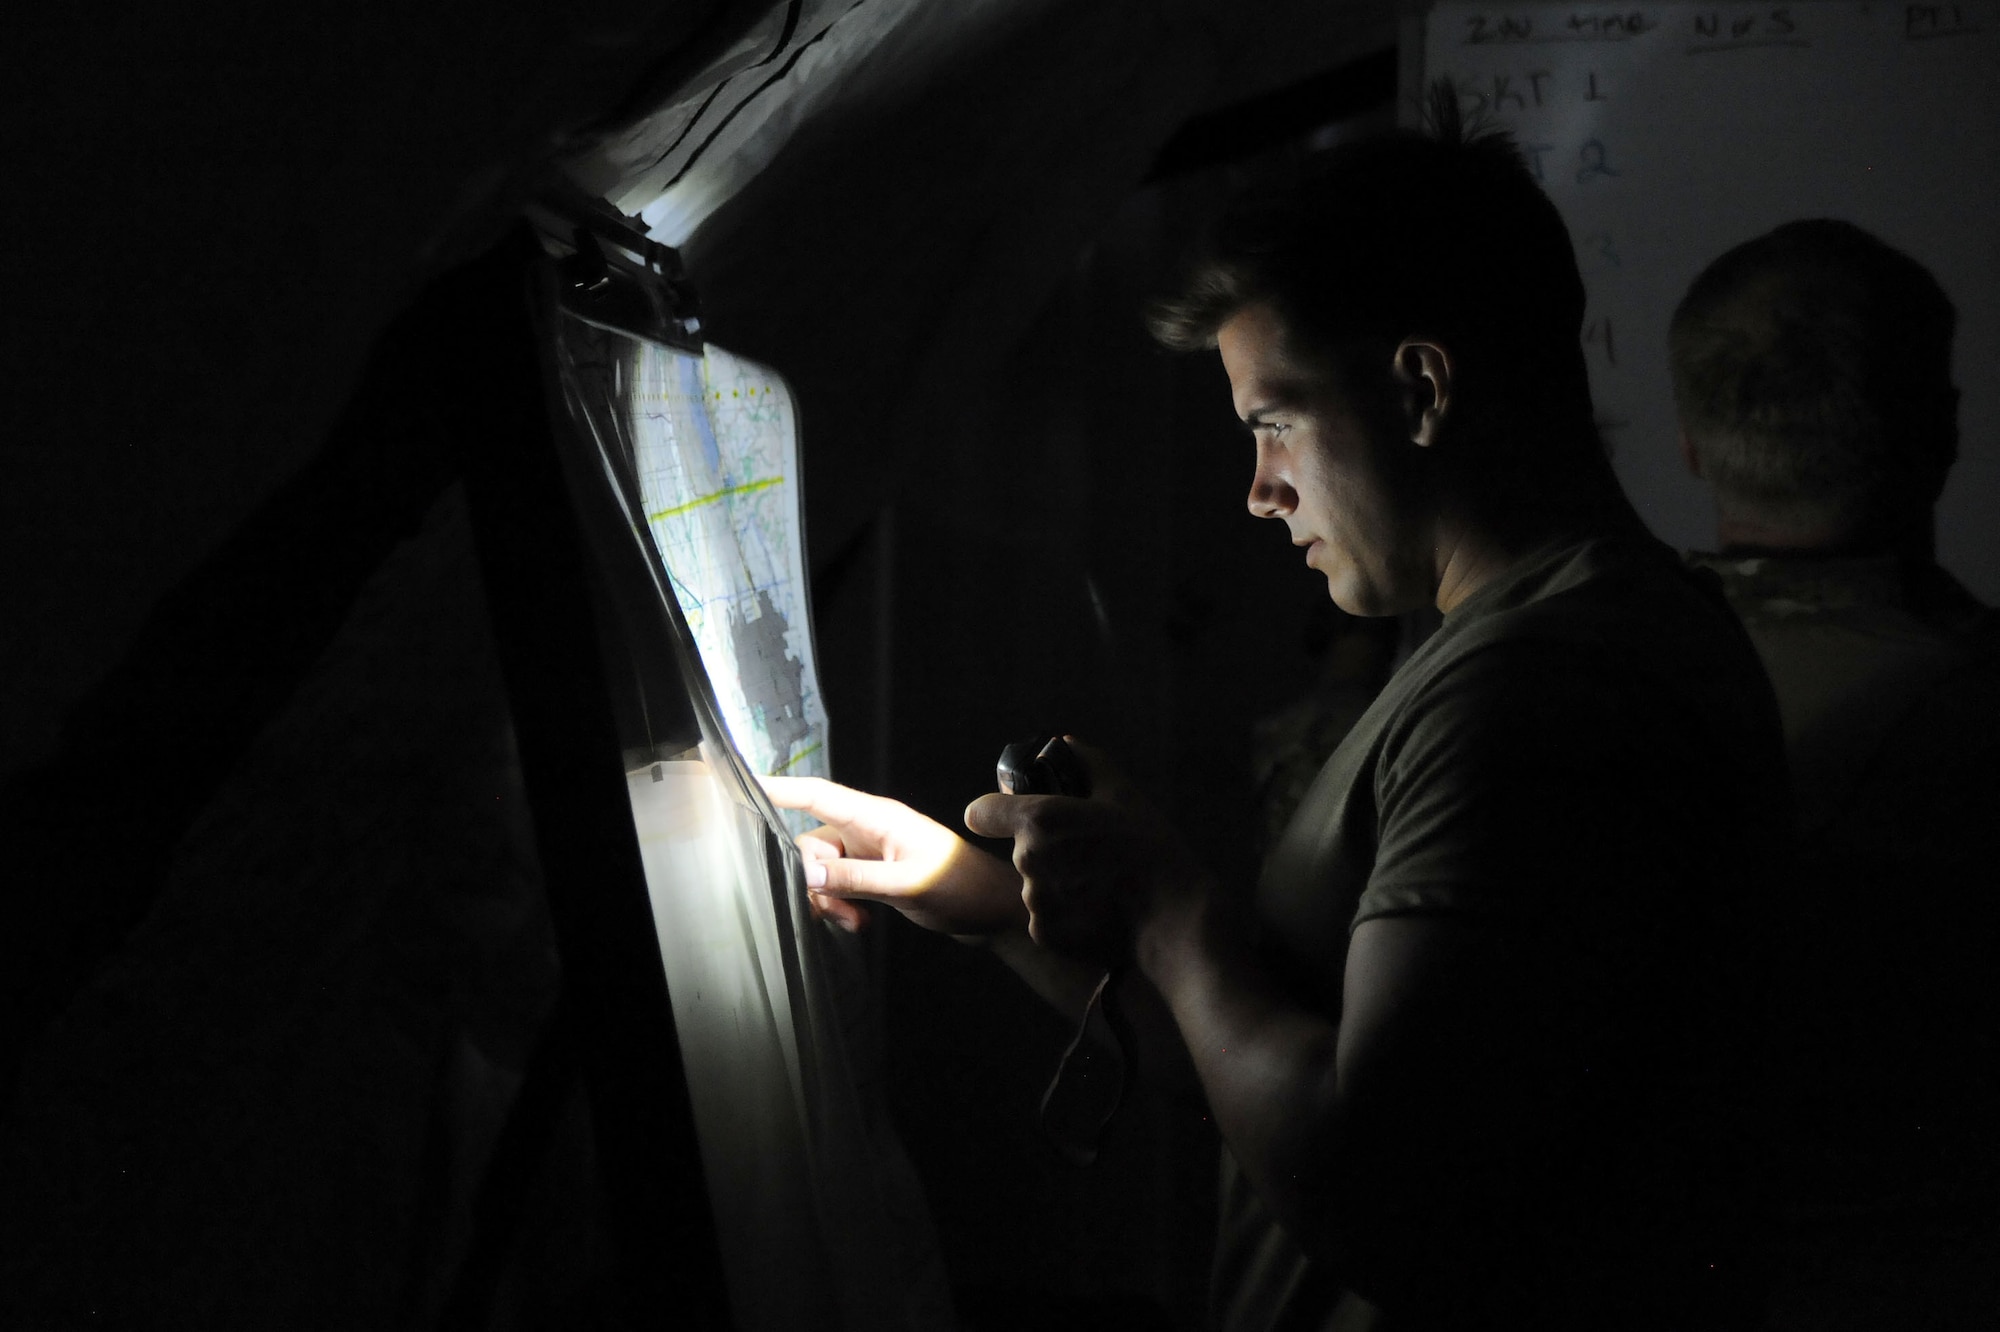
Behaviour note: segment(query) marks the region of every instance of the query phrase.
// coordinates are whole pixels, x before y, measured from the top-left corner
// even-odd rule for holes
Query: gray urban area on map
[[[806,711],[805,666],[786,646],[790,627],[767,589],[757,590],[753,614],[745,614],[746,599],[739,598],[729,605],[728,624],[739,680],[756,725],[771,745],[778,769],[789,768],[797,752],[815,733]]]

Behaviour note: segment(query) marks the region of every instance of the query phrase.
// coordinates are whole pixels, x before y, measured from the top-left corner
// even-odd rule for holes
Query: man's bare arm
[[[1453,1171],[1482,1144],[1506,1141],[1518,1127],[1530,1090],[1532,1027],[1524,1005],[1519,951],[1510,933],[1444,916],[1409,916],[1366,921],[1352,933],[1340,1014],[1313,1012],[1276,986],[1237,922],[1203,905],[1149,919],[1139,933],[1137,958],[1172,1010],[1219,1129],[1257,1192],[1302,1243],[1353,1272],[1396,1264],[1406,1259],[1410,1237],[1397,1223],[1430,1215],[1435,1199],[1459,1185]]]

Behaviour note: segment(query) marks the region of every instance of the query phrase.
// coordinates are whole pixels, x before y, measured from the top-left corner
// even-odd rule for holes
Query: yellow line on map
[[[772,775],[778,775],[793,767],[822,748],[822,744],[816,743],[794,755],[783,764],[779,765]]]
[[[758,491],[783,484],[783,476],[749,482],[697,498],[684,504],[647,515],[649,521],[657,521],[677,516],[730,497]]]

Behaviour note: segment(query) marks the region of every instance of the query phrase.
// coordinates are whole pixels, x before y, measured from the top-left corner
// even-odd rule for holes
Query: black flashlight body
[[[997,783],[1001,792],[1013,795],[1060,795],[1081,798],[1089,795],[1089,780],[1081,762],[1061,736],[1038,737],[1009,744],[1004,748],[996,766]]]

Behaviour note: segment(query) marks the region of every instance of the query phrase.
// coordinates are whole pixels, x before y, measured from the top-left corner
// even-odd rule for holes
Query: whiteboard
[[[1990,0],[1911,4],[1808,0],[1795,4],[1515,5],[1437,3],[1416,19],[1420,77],[1453,76],[1467,106],[1511,130],[1571,229],[1589,298],[1584,334],[1595,399],[1620,476],[1642,514],[1662,538],[1684,549],[1713,546],[1713,511],[1706,490],[1680,470],[1666,358],[1666,327],[1674,306],[1700,268],[1727,248],[1793,218],[1821,216],[1849,219],[1928,266],[1960,311],[1954,373],[1962,392],[1960,458],[1939,509],[1939,557],[1986,602],[2000,595],[2000,189],[2000,3]]]

